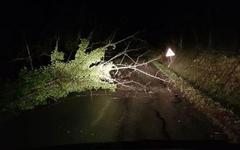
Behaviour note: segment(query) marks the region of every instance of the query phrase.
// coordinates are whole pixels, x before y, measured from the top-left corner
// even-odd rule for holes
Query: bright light
[[[167,57],[175,56],[175,53],[170,49],[172,48],[168,48],[168,50],[166,54],[166,58]]]
[[[111,62],[106,64],[102,64],[98,65],[100,66],[100,71],[101,75],[100,73],[100,78],[106,80],[111,83],[113,82],[113,80],[110,74],[110,71],[114,69],[113,68],[117,67]]]

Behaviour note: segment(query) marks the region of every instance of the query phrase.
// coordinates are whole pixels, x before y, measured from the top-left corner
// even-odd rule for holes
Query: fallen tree
[[[16,108],[22,110],[31,109],[38,105],[43,105],[47,103],[47,99],[50,98],[54,100],[64,97],[73,92],[80,92],[88,90],[96,89],[106,89],[112,91],[116,90],[116,85],[111,82],[107,82],[108,78],[110,78],[110,72],[114,67],[113,62],[103,63],[105,52],[110,45],[94,49],[90,52],[86,52],[89,45],[89,41],[83,38],[75,55],[75,59],[71,60],[68,62],[64,62],[64,53],[58,50],[57,45],[51,56],[51,63],[47,66],[43,66],[38,69],[30,70],[25,68],[21,70],[19,77],[17,91],[17,100],[11,103],[10,106],[12,108]]]
[[[49,99],[56,101],[60,101],[60,98],[65,97],[69,94],[75,92],[83,92],[83,91],[103,89],[104,90],[115,91],[118,85],[135,90],[138,88],[142,88],[143,92],[146,86],[138,82],[134,81],[122,81],[115,76],[122,70],[128,70],[130,74],[133,72],[138,72],[145,75],[163,82],[169,82],[166,80],[161,78],[156,75],[153,75],[140,69],[140,67],[148,64],[158,59],[158,57],[147,61],[139,63],[139,60],[144,54],[138,56],[136,60],[135,60],[128,55],[129,52],[136,50],[137,49],[129,49],[130,42],[123,51],[106,61],[104,58],[105,57],[105,53],[110,47],[114,49],[116,48],[116,45],[130,39],[135,35],[131,35],[126,38],[121,40],[114,43],[109,42],[109,43],[103,46],[93,49],[89,46],[89,41],[86,39],[82,39],[76,52],[74,59],[67,61],[64,60],[64,53],[59,51],[57,44],[54,50],[50,55],[51,59],[51,65],[43,66],[38,69],[34,69],[28,70],[27,68],[23,68],[20,72],[19,77],[17,84],[16,91],[16,99],[7,106],[8,108],[16,110],[24,110],[33,109],[35,106],[47,104]],[[113,61],[121,57],[120,63],[114,64]],[[126,58],[130,59],[130,64],[126,63],[123,63]],[[110,72],[114,72],[114,74],[110,74]]]

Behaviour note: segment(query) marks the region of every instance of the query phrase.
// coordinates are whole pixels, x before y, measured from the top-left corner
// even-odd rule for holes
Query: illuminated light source
[[[168,66],[169,68],[172,62],[172,56],[175,56],[175,54],[171,48],[168,48],[166,55],[166,57],[169,57],[170,58],[170,62],[169,62]]]

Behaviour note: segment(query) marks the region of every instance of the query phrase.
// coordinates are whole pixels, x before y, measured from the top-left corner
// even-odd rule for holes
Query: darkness
[[[238,112],[240,104],[238,100],[239,86],[238,74],[239,70],[240,38],[240,10],[238,4],[228,1],[211,1],[135,0],[35,0],[26,0],[16,1],[8,0],[0,3],[0,82],[3,86],[0,86],[0,124],[6,120],[6,124],[0,127],[2,137],[11,143],[1,143],[14,146],[14,142],[27,146],[42,143],[49,144],[82,142],[90,140],[118,139],[120,141],[126,139],[168,139],[171,143],[171,138],[196,140],[197,139],[226,141],[229,135],[233,137],[239,133],[240,122],[232,112]],[[42,71],[39,67],[50,63],[50,55],[59,39],[59,50],[65,53],[65,60],[74,58],[74,53],[80,42],[80,38],[87,38],[93,33],[90,44],[100,41],[102,45],[115,33],[114,42],[122,39],[139,31],[137,37],[142,40],[131,45],[133,48],[146,46],[142,50],[154,50],[142,57],[138,57],[142,51],[133,52],[137,60],[135,64],[145,61],[144,65],[131,67],[132,72],[125,71],[119,72],[120,68],[126,68],[120,61],[121,67],[110,71],[115,74],[112,81],[101,67],[102,75],[94,73],[93,80],[99,75],[98,81],[104,81],[119,84],[117,79],[127,85],[131,82],[137,86],[128,91],[120,88],[112,94],[101,96],[104,89],[98,92],[100,96],[92,95],[92,90],[83,94],[87,97],[80,97],[82,93],[75,93],[75,88],[80,90],[86,87],[92,87],[93,91],[99,87],[91,84],[99,83],[92,82],[90,70],[85,74],[80,61],[81,57],[75,62],[65,65],[54,66]],[[22,113],[18,118],[8,121],[8,108],[19,109],[28,108],[28,103],[36,108]],[[33,69],[38,69],[39,73],[32,71],[30,75],[23,76],[23,82],[19,76],[20,69],[25,66],[30,70],[33,63]],[[168,58],[160,54],[165,51],[167,47],[171,47],[178,57]],[[205,66],[205,54],[203,61],[196,56],[202,52],[211,52],[217,57],[207,57]],[[122,42],[111,55],[116,55],[126,43]],[[152,55],[161,61],[148,66]],[[136,71],[137,67],[144,68],[141,75],[132,73]],[[70,97],[57,100],[60,96],[64,97],[66,92]],[[165,72],[161,67],[166,61],[167,67]],[[90,67],[100,64],[104,67],[100,62],[93,62]],[[170,65],[174,61],[179,71]],[[226,59],[233,54],[237,54],[235,58]],[[30,60],[26,45],[29,47],[31,58]],[[80,65],[73,74],[68,73]],[[214,54],[224,52],[224,57]],[[155,82],[158,74],[161,82]],[[208,60],[216,61],[217,63],[207,63]],[[69,94],[67,88],[71,89],[74,93]],[[186,64],[177,60],[186,60]],[[188,79],[180,71],[185,72]],[[138,89],[139,87],[143,88],[144,92]],[[149,145],[140,141],[140,144]],[[65,71],[68,65],[70,69]],[[93,118],[94,124],[90,124]],[[148,73],[151,78],[147,78]],[[90,79],[85,81],[85,77]],[[176,84],[181,84],[181,88]],[[63,67],[63,71],[59,71]],[[218,101],[222,106],[218,105]]]
[[[179,2],[173,1],[122,1],[92,1],[88,0],[84,1],[64,1],[51,0],[47,1],[11,1],[1,2],[0,8],[1,20],[1,26],[0,30],[1,36],[1,65],[9,70],[9,61],[15,58],[26,56],[25,44],[25,40],[28,42],[33,52],[37,54],[44,50],[47,44],[52,46],[58,35],[63,41],[73,35],[87,36],[92,31],[101,38],[106,37],[117,30],[117,36],[122,37],[129,35],[137,31],[142,31],[142,37],[151,45],[158,48],[162,48],[169,44],[176,45],[180,38],[183,38],[183,48],[193,48],[198,47],[203,49],[209,47],[208,39],[211,34],[212,39],[211,48],[216,49],[226,49],[229,51],[238,51],[239,47],[239,23],[240,11],[237,4],[228,2],[207,2],[201,1],[195,2],[183,1]],[[37,45],[42,45],[42,50],[41,47],[33,48]]]

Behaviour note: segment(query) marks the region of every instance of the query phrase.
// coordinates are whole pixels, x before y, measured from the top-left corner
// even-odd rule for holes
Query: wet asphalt
[[[134,90],[121,87],[114,93],[110,93],[103,91],[95,91],[91,97],[88,93],[83,93],[65,98],[61,103],[54,104],[23,113],[1,125],[1,145],[7,146],[18,147],[32,146],[34,147],[69,144],[109,142],[129,141],[152,140],[169,141],[173,140],[182,141],[203,141],[216,140],[215,133],[221,133],[220,129],[212,124],[202,113],[197,111],[194,107],[181,97],[181,94],[176,92],[160,81],[145,76],[139,73],[133,73],[129,80],[134,79],[144,85],[149,85],[143,90]],[[145,66],[143,69],[148,72],[154,74],[157,70],[151,66]]]

